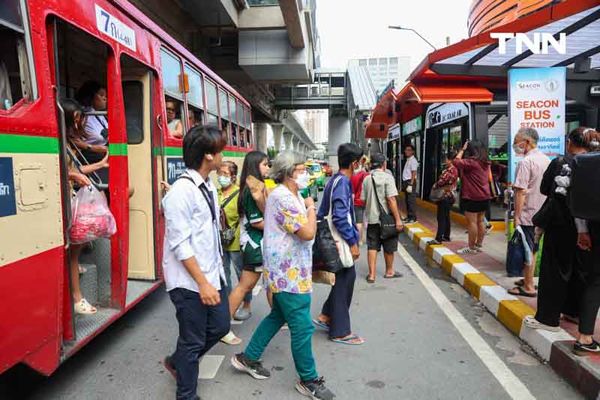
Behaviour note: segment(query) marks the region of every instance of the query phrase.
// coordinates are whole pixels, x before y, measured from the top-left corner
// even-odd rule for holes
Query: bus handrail
[[[55,92],[55,100],[59,116],[59,128],[60,138],[59,142],[61,147],[61,154],[63,158],[63,164],[65,167],[62,171],[63,182],[68,182],[68,172],[66,168],[67,164],[66,156],[68,157],[67,151],[66,127],[65,114],[64,109],[60,103],[60,94],[56,85],[52,85]],[[70,236],[68,233],[71,229],[72,225],[72,213],[70,191],[63,191],[63,202],[67,211],[64,216],[67,220],[67,228],[66,230],[67,234],[64,235],[66,244],[66,248],[70,248]]]

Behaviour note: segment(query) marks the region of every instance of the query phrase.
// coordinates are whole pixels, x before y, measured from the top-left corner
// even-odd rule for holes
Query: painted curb
[[[508,293],[506,289],[499,285],[451,250],[442,245],[429,245],[428,242],[436,236],[420,223],[406,224],[405,231],[413,243],[422,250],[448,274],[453,278],[474,297],[480,301],[489,312],[493,315],[508,329],[534,349],[537,354],[545,361],[550,361],[555,344],[576,340],[563,329],[557,333],[528,328],[523,322],[526,316],[535,314],[535,310],[514,296]]]

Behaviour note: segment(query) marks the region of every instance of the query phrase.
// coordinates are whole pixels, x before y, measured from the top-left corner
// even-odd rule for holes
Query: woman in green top
[[[229,296],[230,314],[234,316],[245,296],[253,290],[263,271],[262,249],[261,251],[264,224],[263,215],[265,201],[263,193],[253,193],[247,182],[248,178],[252,177],[262,182],[269,172],[268,157],[265,153],[258,151],[252,151],[245,156],[240,182],[240,193],[238,201],[238,211],[241,225],[240,242],[243,264],[243,270],[238,284],[231,292]],[[228,344],[236,344],[240,341],[231,333],[221,340]]]

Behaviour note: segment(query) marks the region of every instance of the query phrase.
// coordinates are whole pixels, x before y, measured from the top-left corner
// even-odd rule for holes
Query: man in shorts
[[[361,197],[365,204],[365,214],[368,220],[367,233],[367,241],[369,274],[366,281],[370,283],[375,283],[377,254],[383,246],[386,269],[384,277],[388,279],[397,278],[403,275],[395,271],[393,266],[394,254],[397,250],[398,241],[398,237],[396,236],[383,240],[381,238],[381,228],[379,223],[380,209],[378,202],[386,213],[391,213],[395,220],[398,233],[402,230],[403,226],[398,208],[397,201],[398,191],[393,176],[386,172],[386,159],[384,155],[380,153],[376,153],[372,155],[371,164],[371,172],[370,176],[364,179]]]

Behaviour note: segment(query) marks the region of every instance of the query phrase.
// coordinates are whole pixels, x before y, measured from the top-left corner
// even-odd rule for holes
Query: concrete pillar
[[[256,137],[257,145],[257,149],[262,152],[267,153],[268,148],[267,133],[267,123],[254,123],[254,130]]]
[[[275,149],[277,152],[281,151],[282,138],[283,134],[283,130],[284,128],[282,124],[271,124],[271,127],[273,132]]]
[[[293,137],[292,142],[292,147],[293,151],[294,151],[298,153],[299,149],[300,140],[295,137]]]
[[[288,151],[293,151],[292,144],[293,133],[292,132],[284,131],[283,135],[285,146],[285,150]]]

